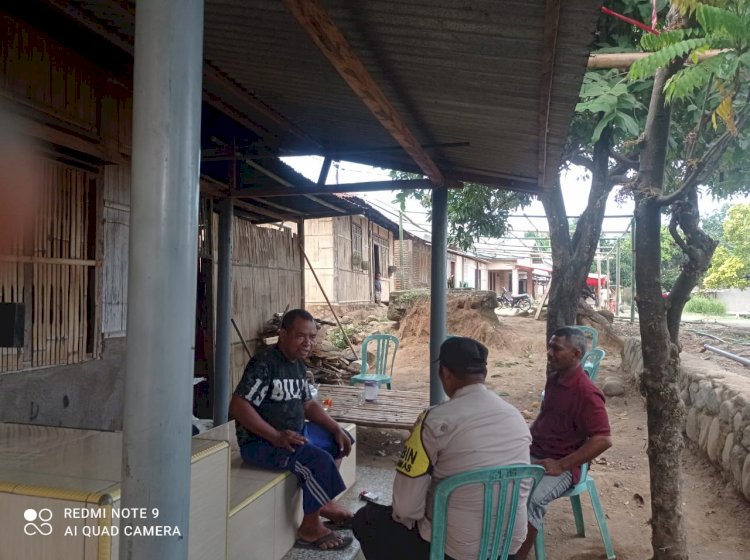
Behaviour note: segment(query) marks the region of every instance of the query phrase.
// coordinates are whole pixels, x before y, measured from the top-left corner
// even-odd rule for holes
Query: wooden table
[[[328,412],[335,420],[342,422],[350,422],[360,426],[402,429],[411,430],[419,414],[425,409],[429,407],[429,395],[421,392],[390,390],[381,387],[376,401],[359,403],[364,388],[361,384],[353,386],[340,386],[321,384],[318,388],[318,399],[321,403],[326,397],[332,399],[332,405]]]

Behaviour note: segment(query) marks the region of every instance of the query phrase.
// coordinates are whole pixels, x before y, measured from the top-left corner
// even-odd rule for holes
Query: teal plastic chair
[[[598,494],[595,481],[588,471],[588,464],[581,466],[581,476],[579,482],[571,489],[560,497],[570,497],[576,527],[577,535],[581,537],[586,537],[580,495],[587,491],[591,499],[593,509],[608,560],[616,560],[604,512]],[[534,547],[536,560],[546,560],[544,530],[543,525],[539,530],[535,539]]]
[[[587,337],[591,336],[591,344],[587,344],[587,348],[594,349],[598,348],[598,340],[599,336],[598,331],[594,328],[589,326],[583,325],[569,325],[570,327],[578,329],[584,333]]]
[[[606,355],[605,349],[597,347],[585,354],[582,360],[582,367],[592,381],[597,379],[599,368],[602,360]]]
[[[505,537],[513,533],[520,494],[521,482],[529,479],[533,480],[532,493],[544,474],[544,468],[537,465],[512,465],[508,466],[485,468],[458,474],[443,480],[435,487],[433,509],[430,560],[445,560],[445,543],[447,523],[447,511],[450,495],[457,489],[467,485],[480,484],[484,485],[484,506],[479,559],[507,560],[512,539]],[[493,497],[497,494],[498,498],[493,508]],[[493,513],[495,517],[494,524],[491,529]]]
[[[376,381],[380,385],[385,384],[390,390],[394,363],[399,341],[396,336],[385,334],[374,334],[365,338],[362,343],[361,356],[362,364],[360,373],[355,375],[350,378],[350,386],[359,383],[363,383],[367,381]],[[372,342],[376,343],[374,373],[368,373],[367,352],[368,345]],[[393,348],[393,352],[390,358],[390,368],[388,364],[391,345]]]

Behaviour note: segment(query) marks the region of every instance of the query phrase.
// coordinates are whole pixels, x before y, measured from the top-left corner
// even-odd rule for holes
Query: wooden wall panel
[[[56,118],[93,135],[98,135],[98,101],[101,73],[99,69],[83,57],[46,36],[26,23],[2,14],[0,18],[0,34],[4,71],[0,76],[0,86],[7,96],[36,108],[53,113]]]

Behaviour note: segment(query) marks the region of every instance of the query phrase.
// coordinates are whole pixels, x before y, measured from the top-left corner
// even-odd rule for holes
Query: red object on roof
[[[595,274],[589,274],[586,282],[587,286],[590,286],[596,288],[597,284],[597,277],[599,280],[600,289],[607,286],[607,277],[603,275],[599,277]]]

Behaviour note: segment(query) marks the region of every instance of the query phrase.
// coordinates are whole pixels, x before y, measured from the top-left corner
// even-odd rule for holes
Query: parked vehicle
[[[527,294],[520,294],[516,296],[510,294],[504,287],[502,293],[497,298],[500,307],[505,308],[518,308],[524,310],[531,308],[532,302],[531,297]]]

